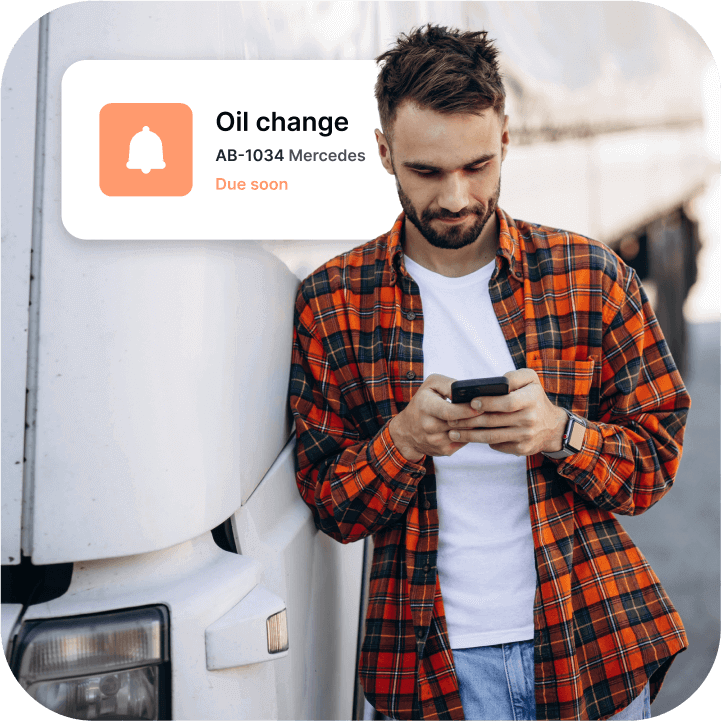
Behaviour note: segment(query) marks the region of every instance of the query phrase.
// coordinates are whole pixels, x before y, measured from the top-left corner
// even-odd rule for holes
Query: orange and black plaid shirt
[[[499,246],[488,292],[516,368],[534,368],[551,401],[589,420],[582,451],[556,462],[539,454],[527,458],[527,478],[537,577],[534,611],[535,693],[538,719],[606,719],[628,705],[650,679],[653,699],[675,654],[688,646],[681,620],[648,563],[614,516],[645,512],[671,488],[678,467],[689,398],[636,274],[603,244],[577,235],[512,219],[499,209]],[[403,214],[389,233],[330,261],[302,282],[296,304],[290,395],[297,431],[297,485],[320,530],[345,543],[373,534],[374,550],[360,678],[369,702],[386,715],[401,719],[464,719],[448,636],[436,564],[439,528],[433,460],[427,456],[421,463],[410,463],[395,449],[387,425],[405,407],[423,380],[423,312],[418,286],[404,269],[402,244]]]

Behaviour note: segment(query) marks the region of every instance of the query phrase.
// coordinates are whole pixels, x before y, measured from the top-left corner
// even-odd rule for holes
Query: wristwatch
[[[565,458],[580,451],[582,446],[585,434],[586,424],[585,420],[565,408],[563,409],[569,418],[564,432],[562,449],[554,452],[543,452],[543,455],[556,460]]]

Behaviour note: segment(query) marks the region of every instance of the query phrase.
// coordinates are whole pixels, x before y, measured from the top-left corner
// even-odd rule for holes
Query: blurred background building
[[[485,2],[396,2],[388,3],[315,3],[284,7],[266,2],[264,15],[251,5],[220,4],[221,26],[249,28],[242,38],[223,36],[227,57],[352,59],[375,57],[388,47],[398,33],[426,22],[488,30],[501,50],[501,63],[508,95],[506,110],[510,117],[512,149],[504,165],[501,206],[515,217],[574,231],[606,242],[638,271],[655,308],[678,366],[685,369],[687,348],[684,304],[702,265],[700,280],[689,302],[686,316],[719,319],[721,301],[716,290],[719,262],[712,207],[719,190],[716,181],[718,170],[718,72],[708,49],[689,24],[660,7],[638,2]],[[297,259],[299,274],[315,269],[316,254]],[[285,242],[282,250],[289,261],[292,246]]]
[[[574,231],[603,240],[639,272],[693,399],[681,471],[671,495],[645,515],[621,520],[649,560],[681,614],[690,637],[690,649],[677,659],[653,708],[654,717],[676,706],[698,689],[714,661],[719,645],[719,324],[721,313],[719,294],[719,72],[706,46],[692,27],[669,11],[643,2],[90,2],[60,6],[24,34],[10,57],[3,81],[3,264],[16,262],[5,241],[30,217],[24,203],[33,168],[9,164],[9,157],[31,156],[35,137],[34,92],[47,93],[46,209],[44,232],[48,246],[69,242],[59,218],[59,91],[61,74],[75,61],[85,59],[373,59],[390,45],[398,33],[427,22],[488,31],[499,45],[508,98],[512,146],[504,164],[501,206],[514,217]],[[315,243],[311,249],[304,242],[281,238],[261,243],[302,277],[332,256],[357,243]],[[12,335],[28,311],[6,303],[3,286],[3,351],[25,353],[23,333]],[[12,369],[3,373],[3,397],[11,398],[17,380]],[[387,231],[393,218],[378,217],[378,234]],[[18,102],[33,110],[12,115]],[[5,399],[3,403],[3,447],[6,443]],[[18,125],[9,133],[6,117]],[[46,45],[38,63],[40,38]],[[360,698],[355,713],[363,714]]]

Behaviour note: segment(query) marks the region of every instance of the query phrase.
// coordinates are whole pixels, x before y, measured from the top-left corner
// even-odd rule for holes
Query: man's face
[[[507,117],[502,120],[493,109],[483,110],[479,115],[463,114],[442,114],[406,101],[398,110],[392,131],[392,151],[384,135],[376,131],[380,154],[384,167],[395,176],[400,201],[408,219],[431,245],[443,249],[464,247],[473,243],[495,211],[500,192],[501,163],[505,156],[509,139]]]

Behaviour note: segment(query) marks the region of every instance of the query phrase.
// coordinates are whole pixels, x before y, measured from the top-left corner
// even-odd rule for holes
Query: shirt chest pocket
[[[526,359],[526,365],[536,372],[548,398],[556,405],[569,410],[583,417],[593,420],[598,406],[598,384],[594,382],[595,377],[596,363],[593,358],[586,360],[560,360],[543,358],[538,352],[531,352]]]

